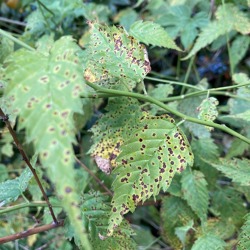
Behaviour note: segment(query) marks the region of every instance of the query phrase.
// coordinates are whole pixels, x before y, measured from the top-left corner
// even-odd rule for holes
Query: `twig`
[[[0,116],[5,123],[16,145],[19,151],[22,156],[24,161],[25,161],[32,173],[40,189],[47,204],[51,215],[55,224],[59,223],[58,222],[55,215],[52,207],[41,183],[37,174],[35,170],[32,166],[30,162],[17,137],[16,134],[12,128],[10,123],[8,115],[5,115],[5,114],[1,108],[0,109]]]
[[[30,229],[26,230],[22,232],[11,235],[10,235],[3,237],[0,238],[0,244],[6,243],[12,241],[19,239],[28,237],[28,236],[40,233],[46,231],[56,228],[61,227],[64,225],[64,221],[62,220],[63,221],[59,221],[56,223],[47,224],[39,227],[37,227]]]
[[[113,194],[100,179],[88,168],[86,167],[88,166],[84,166],[86,165],[82,163],[79,159],[75,157],[76,161],[91,175],[100,186],[102,186],[103,190],[104,188],[110,196],[113,197]]]

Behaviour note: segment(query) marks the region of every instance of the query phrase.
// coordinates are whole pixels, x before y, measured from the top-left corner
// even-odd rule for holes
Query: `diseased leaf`
[[[216,164],[212,164],[213,168],[214,167],[223,173],[225,176],[240,184],[243,186],[250,186],[250,160],[246,159],[238,159],[234,158],[236,159],[230,160],[221,159],[221,161],[220,162]]]
[[[156,196],[162,188],[165,192],[169,186],[174,175],[183,171],[188,164],[193,165],[193,156],[187,140],[179,128],[174,124],[174,120],[167,115],[159,116],[152,116],[145,114],[141,119],[139,123],[128,138],[121,147],[121,152],[116,160],[118,167],[113,171],[118,175],[113,183],[114,195],[112,202],[112,209],[108,234],[111,235],[114,229],[119,225],[122,220],[122,215],[134,210],[137,204],[142,201],[143,202],[153,195]]]
[[[182,191],[184,199],[186,200],[188,204],[203,222],[206,220],[208,208],[209,195],[207,187],[207,183],[202,173],[198,171],[194,171],[192,172],[190,168],[187,168],[182,174],[181,182],[182,184]]]
[[[76,234],[81,235],[81,242],[89,249],[88,243],[81,220],[79,221],[80,211],[77,206],[78,198],[75,191],[76,187],[74,172],[74,154],[72,145],[75,141],[75,128],[73,116],[74,113],[84,113],[83,103],[88,108],[88,101],[81,102],[79,95],[87,91],[82,78],[82,68],[76,55],[80,48],[76,45],[71,37],[62,37],[43,53],[35,51],[19,50],[9,59],[6,71],[6,78],[10,79],[5,91],[5,96],[11,99],[11,106],[19,117],[18,126],[18,130],[25,129],[27,142],[32,142],[42,164],[56,187],[57,194],[62,198],[64,208],[75,227]]]
[[[205,234],[197,239],[194,244],[191,250],[224,250],[226,245],[226,243],[215,235],[213,234]]]
[[[204,99],[197,109],[199,113],[198,116],[199,119],[206,121],[214,121],[218,115],[218,112],[216,107],[219,103],[217,99],[213,97],[209,97],[209,98]],[[213,129],[210,127],[206,127],[210,130]]]
[[[91,40],[88,49],[88,60],[86,69],[84,75],[86,80],[99,83],[105,81],[110,81],[114,78],[129,82],[127,85],[129,89],[134,88],[135,84],[143,79],[150,70],[150,63],[148,59],[146,48],[142,45],[134,38],[128,35],[122,28],[110,27],[93,22],[89,22],[91,34]]]
[[[244,35],[250,33],[250,22],[246,14],[240,11],[237,7],[232,4],[228,3],[229,4],[220,5],[217,10],[215,14],[216,16],[216,20],[208,24],[208,26],[203,29],[200,34],[196,41],[194,46],[188,55],[183,59],[188,59],[197,53],[201,49],[210,44],[220,36],[230,32],[230,31],[235,30],[239,32]]]
[[[33,177],[32,173],[29,169],[28,166],[21,174],[20,176],[12,180],[8,180],[4,182],[0,183],[0,204],[3,205],[7,204],[7,203],[15,201],[27,188],[29,184],[30,179]]]
[[[250,214],[249,212],[245,218],[245,222],[241,229],[240,235],[239,236],[239,240],[237,246],[237,250],[246,250],[250,249]]]
[[[137,100],[129,98],[124,97],[116,98],[110,98],[107,107],[106,106],[107,113],[102,116],[95,125],[91,128],[91,132],[94,134],[93,138],[94,142],[89,152],[95,157],[100,157],[106,162],[106,166],[108,166],[109,162],[112,167],[116,166],[115,158],[119,155],[120,151],[120,147],[128,137],[131,133],[132,129],[136,126],[139,120],[142,115],[142,111]],[[108,169],[109,168],[111,170],[109,165]]]
[[[135,22],[131,27],[129,31],[130,34],[134,37],[141,42],[145,43],[147,45],[151,44],[151,45],[163,47],[173,49],[180,51],[182,50],[175,44],[175,43],[162,26],[156,23],[150,21],[146,21],[144,22],[140,20],[140,21]]]

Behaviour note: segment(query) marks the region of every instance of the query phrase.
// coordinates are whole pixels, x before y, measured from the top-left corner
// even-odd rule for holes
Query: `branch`
[[[111,89],[107,89],[94,84],[86,81],[87,86],[88,85],[97,91],[97,93],[104,93],[119,96],[126,96],[152,103],[175,115],[183,119],[183,120],[203,125],[216,128],[221,130],[236,137],[249,144],[250,144],[250,139],[249,139],[233,130],[229,128],[225,125],[221,125],[213,122],[200,120],[196,118],[189,116],[186,115],[178,111],[171,108],[165,104],[152,97],[136,93],[126,91],[122,91]],[[248,84],[250,83],[246,84],[241,84],[240,86],[250,85]],[[223,89],[227,88],[228,89],[230,87],[222,87],[224,88]],[[207,90],[205,91],[198,91],[201,92],[207,92]],[[217,88],[221,90],[222,88]]]
[[[10,235],[3,237],[0,238],[0,244],[6,243],[12,241],[19,239],[28,237],[28,236],[40,233],[46,231],[56,228],[61,227],[64,225],[64,221],[63,220],[56,223],[47,224],[39,227],[37,227],[30,229],[26,230],[22,232],[11,235]]]
[[[5,114],[1,108],[0,109],[0,116],[5,123],[16,145],[19,151],[27,165],[31,171],[40,189],[45,200],[47,204],[51,215],[55,224],[59,223],[58,222],[54,213],[53,209],[45,192],[43,187],[35,170],[32,166],[21,144],[20,144],[15,132],[14,132],[8,119],[9,119],[8,115],[5,115]]]

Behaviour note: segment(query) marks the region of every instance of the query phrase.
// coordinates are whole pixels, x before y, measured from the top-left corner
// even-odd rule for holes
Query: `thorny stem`
[[[3,244],[7,242],[13,241],[18,239],[25,238],[31,235],[37,234],[43,232],[56,228],[61,227],[64,225],[64,221],[63,220],[56,223],[47,224],[42,226],[29,229],[22,232],[11,235],[10,235],[0,238],[0,244]]]
[[[5,114],[1,108],[0,109],[0,116],[5,123],[16,145],[19,151],[22,156],[24,161],[25,161],[32,173],[38,185],[47,204],[51,215],[55,224],[59,223],[58,222],[54,213],[53,209],[45,192],[43,187],[35,170],[32,166],[21,144],[20,144],[15,132],[14,132],[8,119],[8,115],[5,115]]]
[[[171,108],[170,107],[154,98],[137,93],[133,93],[131,92],[108,89],[101,87],[89,82],[86,82],[87,86],[88,85],[97,91],[97,93],[104,93],[119,96],[126,96],[152,103],[179,117],[187,121],[207,126],[216,128],[221,130],[236,137],[249,144],[250,144],[250,139],[249,139],[233,130],[229,128],[225,125],[221,125],[213,122],[200,120],[196,118],[189,116],[186,115],[178,111]],[[203,93],[207,92],[207,90],[206,91],[202,91]],[[221,90],[223,88],[217,88]],[[244,85],[250,85],[248,84],[250,83],[246,84]]]

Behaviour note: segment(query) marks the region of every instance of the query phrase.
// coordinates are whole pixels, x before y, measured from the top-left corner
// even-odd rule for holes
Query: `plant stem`
[[[16,145],[19,151],[27,165],[31,171],[37,183],[48,206],[49,210],[54,222],[55,223],[57,224],[58,222],[55,215],[52,207],[47,196],[41,183],[35,169],[32,166],[21,144],[20,144],[15,132],[14,132],[8,119],[8,115],[5,115],[5,114],[1,108],[0,109],[0,116],[5,123]]]
[[[190,75],[193,63],[194,62],[195,56],[193,56],[190,60],[186,74],[184,79],[184,83],[187,83],[188,80]],[[183,86],[182,91],[181,89],[181,94],[183,94],[186,88],[186,86]]]
[[[221,125],[213,122],[200,120],[196,118],[189,116],[186,115],[178,111],[171,108],[165,104],[160,101],[156,100],[156,99],[149,96],[146,96],[141,94],[129,92],[110,89],[103,88],[92,83],[88,82],[85,83],[97,91],[97,93],[105,93],[114,95],[119,96],[126,96],[142,100],[148,102],[152,103],[179,117],[187,121],[207,126],[216,128],[221,130],[236,137],[249,144],[250,144],[250,139],[249,139],[242,135],[229,128],[225,125]],[[201,92],[207,92],[207,90],[203,91]]]
[[[35,51],[35,49],[23,42],[11,35],[7,32],[3,31],[5,30],[0,29],[0,34],[6,37],[16,43],[25,48],[29,50]]]
[[[188,88],[197,89],[195,90],[199,90],[202,88],[195,86],[185,83],[174,81],[163,79],[156,78],[152,77],[145,77],[145,79],[154,81],[163,83],[163,82],[175,85],[184,86]]]
[[[46,207],[49,205],[44,201],[35,201],[37,202],[24,203],[12,206],[5,207],[1,207],[0,210],[0,215],[3,214],[7,213],[24,208],[29,207]],[[53,207],[63,207],[60,205],[56,204],[52,204]]]
[[[64,221],[60,221],[56,223],[47,224],[42,226],[29,229],[22,232],[11,235],[10,235],[3,237],[0,238],[0,244],[3,244],[7,242],[13,241],[18,239],[25,238],[31,235],[37,234],[43,232],[56,228],[61,227],[64,225]]]

